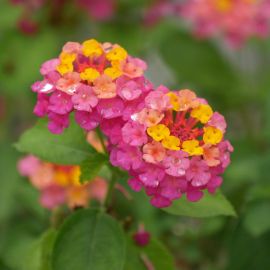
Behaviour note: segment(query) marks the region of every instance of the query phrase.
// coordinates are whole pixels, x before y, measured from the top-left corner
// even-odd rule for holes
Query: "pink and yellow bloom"
[[[49,116],[49,128],[52,133],[61,133],[69,124],[69,115],[75,111],[75,119],[81,127],[88,131],[94,128],[98,125],[105,119],[110,119],[120,117],[127,114],[122,112],[129,110],[132,105],[137,104],[146,92],[150,90],[149,84],[143,75],[147,66],[142,60],[131,57],[124,48],[116,44],[104,43],[100,43],[94,39],[84,41],[82,44],[75,42],[68,42],[64,45],[59,57],[45,62],[41,67],[40,71],[44,79],[33,84],[32,90],[38,93],[38,101],[34,109],[34,113],[40,117]]]
[[[113,134],[119,138],[114,144],[110,138],[112,134],[108,133],[111,152],[111,161],[113,165],[128,171],[132,178],[128,181],[130,185],[136,192],[143,188],[151,198],[151,203],[157,207],[166,207],[185,193],[189,201],[196,201],[202,198],[204,189],[213,192],[222,184],[221,175],[229,164],[230,154],[233,150],[229,142],[224,139],[226,124],[224,117],[217,112],[214,112],[210,105],[203,99],[197,97],[193,91],[187,89],[171,92],[164,87],[160,87],[155,91],[151,91],[146,95],[142,106],[125,121],[120,122],[118,128],[118,135]]]

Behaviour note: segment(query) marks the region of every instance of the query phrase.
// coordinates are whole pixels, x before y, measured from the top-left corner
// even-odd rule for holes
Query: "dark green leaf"
[[[81,166],[81,174],[80,179],[81,183],[87,182],[90,181],[96,177],[102,169],[103,165],[105,165],[108,160],[107,156],[106,156],[103,154],[96,153],[82,162]]]
[[[22,152],[27,152],[37,156],[44,160],[45,160],[59,164],[63,164],[72,165],[79,164],[83,161],[89,158],[97,153],[97,151],[87,143],[85,135],[83,131],[78,125],[71,121],[71,126],[62,133],[64,134],[58,135],[52,134],[47,127],[47,120],[41,119],[34,127],[28,130],[23,134],[19,140],[19,142],[15,145],[18,150]]]
[[[266,232],[266,231],[270,230],[270,214],[269,216],[270,210],[270,203],[267,201],[262,201],[264,202],[257,203],[251,206],[247,209],[247,213],[244,220],[244,225],[247,230],[248,231],[254,236],[259,236]]]
[[[80,210],[67,219],[67,220],[62,227],[57,237],[53,251],[53,255],[52,266],[53,270],[119,270],[123,269],[125,258],[125,239],[122,231],[118,223],[107,214],[99,212],[96,210]]]
[[[171,207],[165,208],[163,210],[171,214],[177,215],[181,215],[193,217],[210,217],[220,215],[236,216],[235,210],[228,200],[224,196],[221,192],[217,192],[217,193],[213,195],[205,193],[203,197],[200,201],[196,202],[190,202],[184,197],[180,198],[180,199],[175,201]]]
[[[143,270],[147,269],[144,261],[149,261],[155,270],[171,270],[175,269],[174,265],[174,261],[172,256],[169,252],[165,246],[156,239],[152,239],[148,245],[144,247],[139,247],[134,244],[133,240],[129,238],[127,241],[127,248],[126,261],[125,265],[124,270]]]

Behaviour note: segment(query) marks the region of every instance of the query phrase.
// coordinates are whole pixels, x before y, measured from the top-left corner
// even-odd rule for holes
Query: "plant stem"
[[[106,145],[105,144],[104,139],[101,132],[99,128],[96,128],[96,133],[99,139],[101,144],[104,151],[105,154],[107,151]]]
[[[112,174],[107,193],[105,200],[104,206],[107,208],[109,207],[112,196],[113,190],[117,180],[117,173],[113,167],[111,165],[110,167]]]

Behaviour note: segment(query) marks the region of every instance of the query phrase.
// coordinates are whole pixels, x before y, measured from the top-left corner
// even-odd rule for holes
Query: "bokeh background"
[[[31,113],[35,102],[35,96],[30,89],[31,84],[36,80],[40,79],[39,68],[42,62],[59,54],[62,45],[67,41],[82,41],[90,38],[121,44],[131,54],[146,60],[149,66],[147,77],[157,85],[163,84],[173,89],[189,88],[195,90],[198,95],[207,98],[212,106],[226,117],[228,124],[228,137],[236,150],[232,155],[232,162],[224,177],[223,191],[234,206],[238,214],[237,218],[218,217],[203,219],[197,219],[171,216],[151,207],[142,194],[130,194],[135,198],[132,203],[126,204],[122,195],[116,194],[119,212],[124,216],[127,214],[144,223],[147,230],[164,242],[175,257],[177,269],[190,270],[243,270],[268,270],[270,266],[270,74],[270,37],[263,40],[253,39],[236,49],[227,45],[221,37],[203,41],[191,35],[186,26],[171,10],[157,6],[157,1],[130,0],[0,0],[0,149],[0,270],[37,270],[30,262],[40,235],[50,224],[50,212],[39,205],[37,193],[25,179],[19,176],[16,170],[16,164],[20,155],[13,146],[22,132],[33,125],[37,118]],[[22,262],[29,261],[24,267]]]

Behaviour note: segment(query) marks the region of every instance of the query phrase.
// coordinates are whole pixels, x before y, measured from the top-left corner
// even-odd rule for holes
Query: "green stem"
[[[105,154],[107,151],[106,145],[105,144],[104,139],[101,132],[99,128],[97,128],[96,131],[96,133],[99,139],[101,144],[104,151]]]
[[[105,200],[104,206],[107,208],[109,207],[111,201],[112,195],[114,188],[115,185],[117,181],[117,174],[114,168],[110,166],[110,167],[112,174],[107,193]]]

